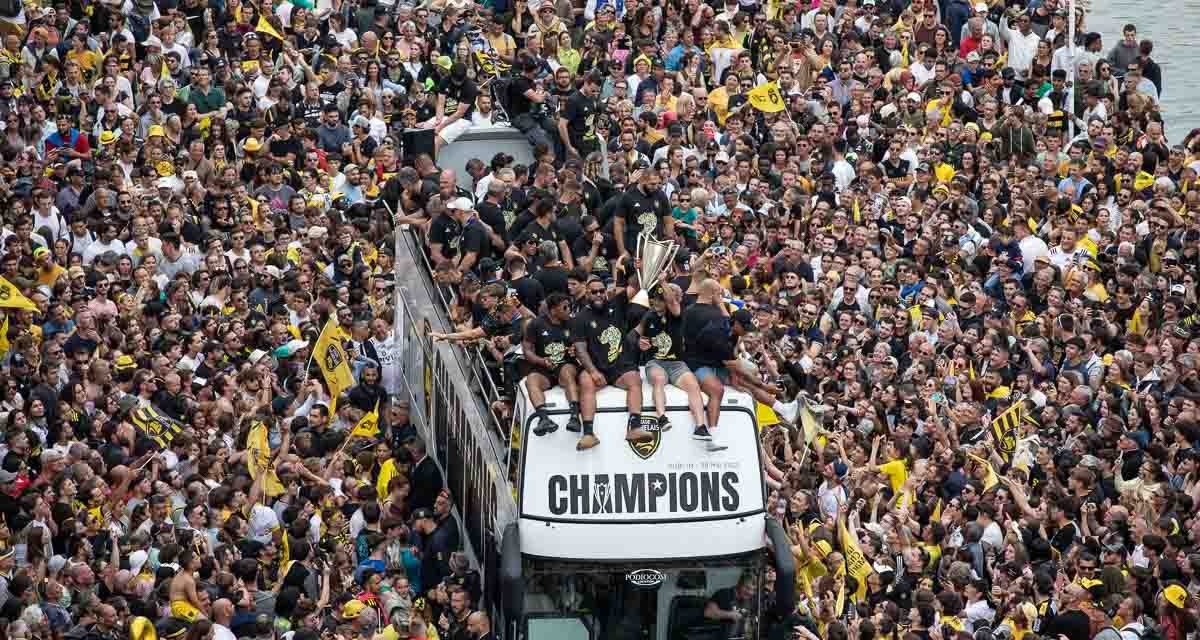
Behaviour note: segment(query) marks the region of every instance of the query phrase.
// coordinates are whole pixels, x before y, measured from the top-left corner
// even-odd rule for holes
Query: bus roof
[[[522,444],[519,504],[522,553],[536,557],[604,561],[699,558],[737,555],[762,548],[765,525],[764,492],[754,402],[747,394],[727,389],[719,425],[714,431],[730,448],[713,453],[692,437],[693,425],[684,391],[668,385],[665,405],[673,428],[665,433],[657,431],[650,385],[643,384],[643,427],[655,435],[651,442],[634,444],[624,440],[628,414],[624,391],[610,386],[598,392],[595,431],[602,444],[583,453],[574,449],[579,435],[563,429],[571,414],[562,389],[547,392],[546,412],[561,428],[541,438],[531,432],[537,421],[521,383],[517,413]]]

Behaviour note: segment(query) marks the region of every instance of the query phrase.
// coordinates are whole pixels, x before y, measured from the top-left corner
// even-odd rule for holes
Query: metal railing
[[[501,537],[506,526],[517,519],[517,509],[507,474],[508,440],[496,438],[493,430],[498,424],[489,408],[479,406],[478,389],[487,389],[488,376],[470,372],[473,358],[454,345],[433,342],[429,337],[430,332],[445,330],[449,325],[440,296],[430,279],[417,278],[410,272],[401,277],[401,269],[422,269],[420,245],[410,245],[403,230],[396,235],[396,312],[395,335],[399,348],[397,379],[410,405],[410,414],[427,444],[428,451],[442,470],[463,529],[466,548],[480,568],[484,581],[485,605],[498,612],[499,583],[489,577],[498,575]]]
[[[479,393],[491,425],[495,431],[496,435],[507,440],[510,436],[509,425],[502,424],[496,417],[491,405],[502,397],[496,383],[487,364],[487,355],[483,348],[474,343],[461,343],[458,348],[452,350],[470,376],[472,384]],[[449,314],[451,303],[457,302],[457,292],[451,288],[441,286],[432,279],[433,269],[420,232],[412,229],[400,229],[397,250],[403,249],[416,259],[421,268],[421,275],[428,289],[434,292],[438,310],[452,331],[453,327]]]

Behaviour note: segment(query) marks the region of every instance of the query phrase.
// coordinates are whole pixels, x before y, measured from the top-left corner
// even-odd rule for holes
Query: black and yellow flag
[[[129,419],[143,434],[152,440],[161,448],[166,449],[176,436],[183,431],[183,424],[175,419],[168,416],[152,405],[145,404],[136,408],[130,412]]]
[[[1037,425],[1037,421],[1028,410],[1025,399],[1021,399],[1016,402],[992,421],[991,426],[992,434],[996,443],[996,451],[1007,464],[1015,451],[1019,435],[1019,428],[1022,422],[1028,422]]]

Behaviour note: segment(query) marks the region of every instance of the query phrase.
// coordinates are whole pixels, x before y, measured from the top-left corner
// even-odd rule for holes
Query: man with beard
[[[570,96],[558,120],[558,132],[568,157],[578,156],[582,158],[599,149],[599,145],[594,122],[598,107],[596,97],[599,93],[602,80],[596,73],[588,73],[583,79],[581,87]]]
[[[626,192],[616,208],[613,221],[613,234],[617,244],[619,259],[629,256],[631,248],[636,249],[638,235],[643,232],[673,240],[675,236],[674,228],[671,222],[669,199],[660,191],[662,180],[659,172],[643,167],[639,174],[635,172],[637,187]]]
[[[431,123],[435,133],[435,155],[444,147],[452,143],[471,127],[470,115],[480,91],[474,82],[468,79],[466,65],[460,62],[454,64],[448,76],[444,78],[436,89],[437,103],[437,113]]]
[[[577,450],[583,451],[594,447],[600,442],[593,432],[593,421],[596,410],[596,391],[605,386],[611,384],[626,390],[628,419],[626,439],[632,442],[652,440],[653,436],[640,428],[640,415],[642,402],[640,374],[637,365],[635,349],[627,348],[625,331],[627,295],[622,291],[610,299],[605,284],[596,276],[589,278],[586,287],[588,304],[577,315],[570,333],[581,370],[579,374],[580,409],[583,434],[577,445]]]
[[[526,377],[526,385],[530,400],[534,407],[539,421],[533,431],[539,437],[556,431],[559,427],[545,412],[545,392],[557,384],[562,386],[570,406],[571,416],[567,426],[568,431],[578,432],[581,427],[579,414],[580,408],[577,384],[578,369],[570,359],[568,347],[571,343],[571,334],[566,324],[571,315],[571,303],[566,294],[557,292],[549,295],[546,300],[546,312],[528,323],[525,330],[523,348],[524,358],[529,367]]]

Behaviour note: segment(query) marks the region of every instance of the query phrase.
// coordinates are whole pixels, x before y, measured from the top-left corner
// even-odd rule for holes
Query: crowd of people
[[[491,407],[505,425],[519,379],[535,402],[556,385],[568,395],[580,454],[671,426],[660,405],[643,410],[641,386],[685,390],[700,457],[729,445],[720,427],[720,396],[731,387],[756,398],[772,515],[788,526],[800,604],[769,627],[773,635],[828,639],[1184,640],[1197,631],[1200,585],[1200,399],[1198,315],[1200,130],[1168,142],[1159,106],[1164,80],[1151,43],[1128,24],[1112,43],[1055,0],[821,0],[799,3],[716,0],[261,1],[231,0],[0,1],[0,251],[0,638],[495,639],[481,577],[463,548],[452,497],[399,396],[393,237],[402,224],[426,239],[434,280],[451,293],[454,332],[432,336],[480,344],[505,395]],[[530,142],[529,162],[502,153],[443,167],[435,159],[472,129],[510,124]],[[630,428],[618,435],[594,429],[595,391],[610,384],[626,389]],[[639,282],[638,239],[644,232],[681,248],[658,282]],[[763,594],[748,580],[711,601],[704,615],[730,623]],[[529,437],[546,437],[559,427],[543,413]],[[632,303],[641,288],[652,290],[647,308]]]
[[[551,3],[486,3],[440,23],[438,34],[465,33],[454,54],[474,58],[435,100],[476,95],[476,109],[504,112],[535,148],[528,164],[501,153],[466,165],[401,169],[400,219],[424,232],[436,280],[453,293],[454,331],[433,338],[477,344],[506,395],[492,406],[501,424],[508,424],[519,379],[537,412],[529,437],[548,437],[561,427],[545,410],[545,392],[559,386],[572,406],[565,430],[575,434],[581,456],[623,438],[636,443],[671,425],[660,398],[667,383],[686,391],[698,457],[729,445],[720,428],[720,398],[731,387],[757,400],[771,514],[787,525],[797,566],[798,609],[776,621],[772,632],[824,638],[1184,639],[1196,632],[1200,531],[1198,307],[1200,130],[1168,142],[1159,105],[1164,80],[1152,44],[1129,23],[1112,43],[1061,2],[896,1]],[[593,426],[598,388],[624,388],[628,429],[602,434]],[[763,595],[750,580],[709,603],[705,616],[728,623]],[[642,283],[641,234],[681,247],[660,279]],[[651,291],[648,307],[632,303],[643,288]],[[457,186],[464,169],[474,189]]]

